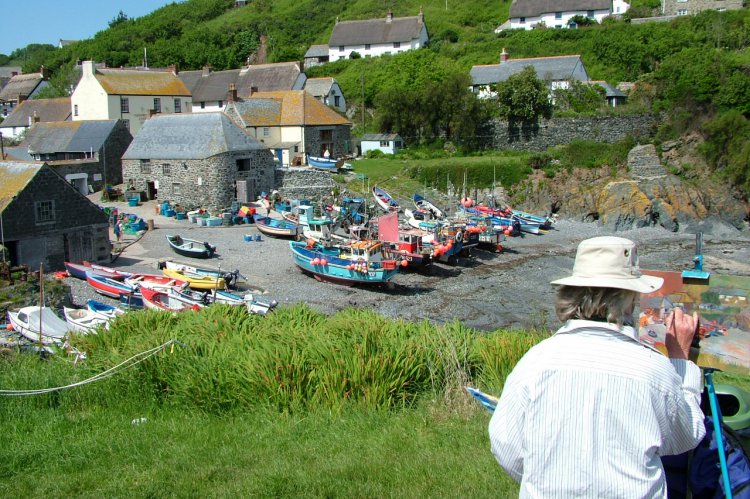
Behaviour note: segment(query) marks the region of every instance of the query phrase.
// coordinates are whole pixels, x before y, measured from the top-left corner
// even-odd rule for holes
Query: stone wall
[[[743,0],[663,0],[662,7],[662,15],[668,16],[681,15],[694,15],[703,10],[737,10],[743,8]],[[680,10],[686,11],[686,14],[680,14]]]
[[[159,183],[155,198],[160,202],[167,201],[187,210],[202,208],[215,213],[230,207],[236,198],[235,180],[248,180],[248,184],[254,186],[255,192],[248,193],[254,200],[261,191],[271,191],[275,184],[273,156],[268,149],[222,154],[205,159],[189,160],[154,160],[150,162],[150,172],[141,172],[141,160],[123,160],[123,175],[126,186],[145,193],[149,192],[149,182]],[[238,162],[243,166],[238,172]]]
[[[322,154],[321,149],[323,141],[321,139],[322,132],[332,130],[332,135],[333,151],[330,151],[331,157],[336,158],[351,153],[351,129],[349,125],[340,125],[338,126],[306,126],[304,129],[304,135],[305,153],[314,156],[319,156]]]
[[[308,168],[288,168],[276,170],[276,188],[282,197],[289,199],[307,199],[313,201],[321,199],[330,195],[336,184],[333,180],[330,172],[321,171]]]
[[[507,120],[496,120],[493,123],[492,141],[491,148],[498,149],[529,150],[539,152],[544,151],[551,147],[568,144],[574,140],[590,140],[611,143],[616,142],[630,136],[640,139],[652,137],[657,123],[656,118],[650,114],[639,115],[578,117],[570,118],[553,118],[549,120],[542,120],[538,126],[531,129],[525,129],[517,128],[509,131]]]

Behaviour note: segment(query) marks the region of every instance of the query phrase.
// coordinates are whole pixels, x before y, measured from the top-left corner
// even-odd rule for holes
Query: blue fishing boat
[[[350,170],[352,168],[350,164],[340,160],[329,158],[312,156],[308,155],[307,158],[308,165],[313,168],[322,170],[331,171],[336,171],[340,169]]]
[[[308,205],[301,205],[297,207],[299,231],[304,239],[311,239],[315,241],[321,241],[330,239],[332,232],[334,220],[328,216],[315,216],[313,207]]]
[[[356,284],[383,284],[388,282],[397,274],[400,265],[399,261],[392,259],[384,259],[384,245],[381,241],[371,240],[360,240],[330,247],[325,247],[318,243],[309,244],[305,242],[290,241],[290,247],[294,263],[303,271],[312,275],[318,280],[334,282],[350,286]]]
[[[86,272],[86,281],[99,293],[106,296],[118,299],[121,295],[125,294],[125,295],[133,293],[136,288],[125,283],[106,277],[101,276],[90,272]]]
[[[444,212],[431,202],[422,196],[417,193],[413,194],[413,200],[415,207],[419,210],[425,210],[431,213],[434,219],[440,219],[444,217]]]
[[[265,235],[275,237],[296,238],[299,230],[299,224],[297,224],[285,219],[279,219],[257,214],[253,216],[257,229]]]

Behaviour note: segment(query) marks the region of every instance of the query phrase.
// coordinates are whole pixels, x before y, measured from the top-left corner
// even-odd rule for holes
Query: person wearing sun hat
[[[558,287],[555,307],[558,318],[565,323],[557,332],[528,351],[507,378],[489,426],[491,449],[500,465],[520,484],[520,497],[545,497],[640,498],[667,497],[666,478],[659,456],[678,454],[694,448],[706,434],[700,404],[702,380],[699,368],[687,359],[692,339],[697,327],[697,316],[690,316],[675,308],[665,321],[668,358],[640,341],[632,316],[640,294],[659,290],[663,279],[640,273],[636,243],[627,239],[608,236],[583,240],[578,246],[572,275],[551,282]]]

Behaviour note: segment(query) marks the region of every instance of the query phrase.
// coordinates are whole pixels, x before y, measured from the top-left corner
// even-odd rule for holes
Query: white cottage
[[[384,19],[378,19],[347,21],[336,21],[334,28],[328,43],[329,60],[334,61],[350,58],[352,53],[356,52],[363,57],[375,57],[387,54],[393,54],[421,48],[427,44],[429,37],[422,10],[417,16],[409,17],[394,18],[390,9]]]
[[[369,151],[375,150],[379,150],[386,154],[395,154],[404,147],[402,138],[397,134],[364,134],[361,140],[361,153],[364,157]]]

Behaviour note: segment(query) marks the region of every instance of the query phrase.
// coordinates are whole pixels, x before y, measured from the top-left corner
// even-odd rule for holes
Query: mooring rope
[[[124,370],[134,366],[144,361],[170,346],[176,344],[185,346],[176,340],[172,339],[163,344],[146,351],[136,354],[125,360],[113,367],[86,380],[63,386],[51,388],[28,390],[0,390],[0,396],[21,396],[45,394],[66,389],[74,388],[105,379],[117,374],[120,370]]]

